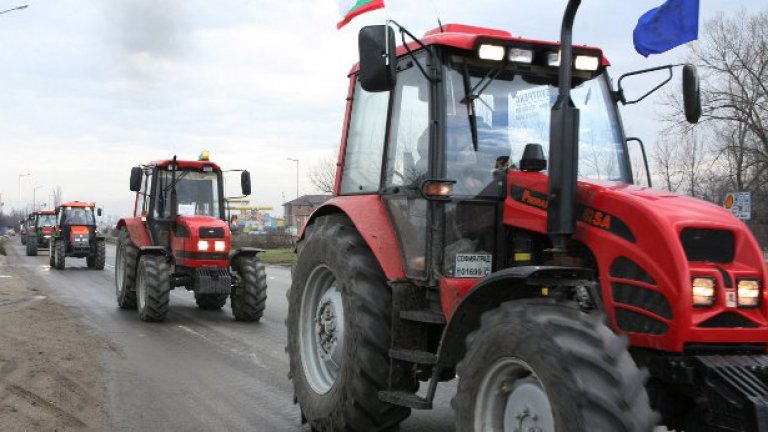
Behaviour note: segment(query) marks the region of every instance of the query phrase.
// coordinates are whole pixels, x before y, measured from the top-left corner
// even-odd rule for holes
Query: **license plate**
[[[492,254],[478,254],[461,253],[456,254],[455,263],[455,269],[454,276],[461,278],[480,278],[490,275],[492,268]]]

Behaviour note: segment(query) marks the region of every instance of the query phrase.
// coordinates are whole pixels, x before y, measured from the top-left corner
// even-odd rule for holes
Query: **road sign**
[[[736,217],[743,220],[751,220],[751,196],[750,192],[730,192],[726,194],[724,202],[724,207],[732,213]]]

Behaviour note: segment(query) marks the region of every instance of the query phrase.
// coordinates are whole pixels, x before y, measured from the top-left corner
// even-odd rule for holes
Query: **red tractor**
[[[103,270],[105,263],[105,254],[106,248],[104,236],[98,232],[96,225],[96,215],[101,216],[101,209],[96,209],[95,203],[89,202],[74,201],[61,204],[55,209],[55,223],[50,240],[49,259],[51,268],[61,270],[65,269],[67,257],[78,258],[86,258],[87,267],[92,269]]]
[[[290,376],[303,419],[318,431],[394,430],[415,409],[431,409],[438,382],[458,379],[453,405],[458,431],[648,431],[658,424],[689,431],[768,431],[768,296],[765,290],[767,272],[759,246],[746,226],[723,209],[703,201],[634,185],[627,142],[617,103],[628,103],[621,86],[615,91],[608,76],[608,61],[600,49],[571,45],[571,30],[579,0],[570,0],[563,24],[562,44],[514,37],[505,31],[449,24],[418,39],[398,24],[363,28],[360,34],[360,63],[351,70],[334,197],[311,215],[299,238],[287,319]],[[688,65],[682,70],[687,119],[695,123],[701,113],[696,70]],[[403,40],[395,49],[395,33]]]
[[[50,245],[50,241],[56,218],[54,211],[36,211],[31,214],[29,218],[29,224],[23,238],[23,242],[26,246],[26,252],[27,256],[37,256],[38,249],[48,249]]]
[[[140,319],[147,321],[163,321],[168,311],[170,292],[173,288],[182,286],[194,292],[198,308],[213,310],[222,308],[230,296],[233,315],[237,321],[259,321],[265,309],[267,284],[264,265],[257,257],[260,249],[245,247],[232,250],[230,228],[225,214],[226,208],[222,171],[218,165],[209,160],[205,151],[199,161],[163,160],[132,168],[129,189],[136,193],[134,216],[121,219],[117,226],[119,233],[115,267],[117,303],[121,309],[138,309]],[[244,170],[241,175],[241,187],[244,197],[251,194],[250,174]]]

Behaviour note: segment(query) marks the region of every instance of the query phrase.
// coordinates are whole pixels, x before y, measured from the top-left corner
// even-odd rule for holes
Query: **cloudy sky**
[[[500,28],[525,37],[557,40],[564,0],[418,0],[387,0],[387,9],[362,16],[338,32],[334,26],[339,19],[338,0],[0,0],[0,11],[28,2],[30,8],[0,15],[0,191],[7,210],[32,201],[32,189],[37,185],[37,201],[48,201],[52,186],[62,186],[65,199],[96,200],[108,214],[119,215],[131,212],[133,199],[127,187],[131,165],[172,156],[195,158],[202,149],[210,149],[213,159],[226,168],[250,169],[254,185],[252,204],[275,206],[275,215],[281,215],[283,198],[292,199],[296,193],[296,165],[286,158],[300,159],[300,193],[314,193],[305,173],[324,155],[337,152],[347,86],[346,74],[357,56],[356,37],[359,27],[392,18],[419,34],[435,26],[438,12],[444,23],[455,22]],[[662,0],[584,0],[576,22],[575,42],[601,46],[613,63],[612,75],[680,60],[688,53],[685,47],[646,60],[632,49],[632,29],[643,12],[660,4]],[[652,146],[659,128],[658,107],[650,99],[641,106],[623,110],[628,134],[642,137]],[[764,0],[701,0],[702,22],[720,12],[732,13],[764,7]]]

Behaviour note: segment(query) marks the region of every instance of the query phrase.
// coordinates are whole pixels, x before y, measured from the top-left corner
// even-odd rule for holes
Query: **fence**
[[[240,233],[232,235],[232,247],[255,247],[267,249],[291,248],[295,247],[295,237],[286,231],[270,231],[265,233],[253,234]]]

